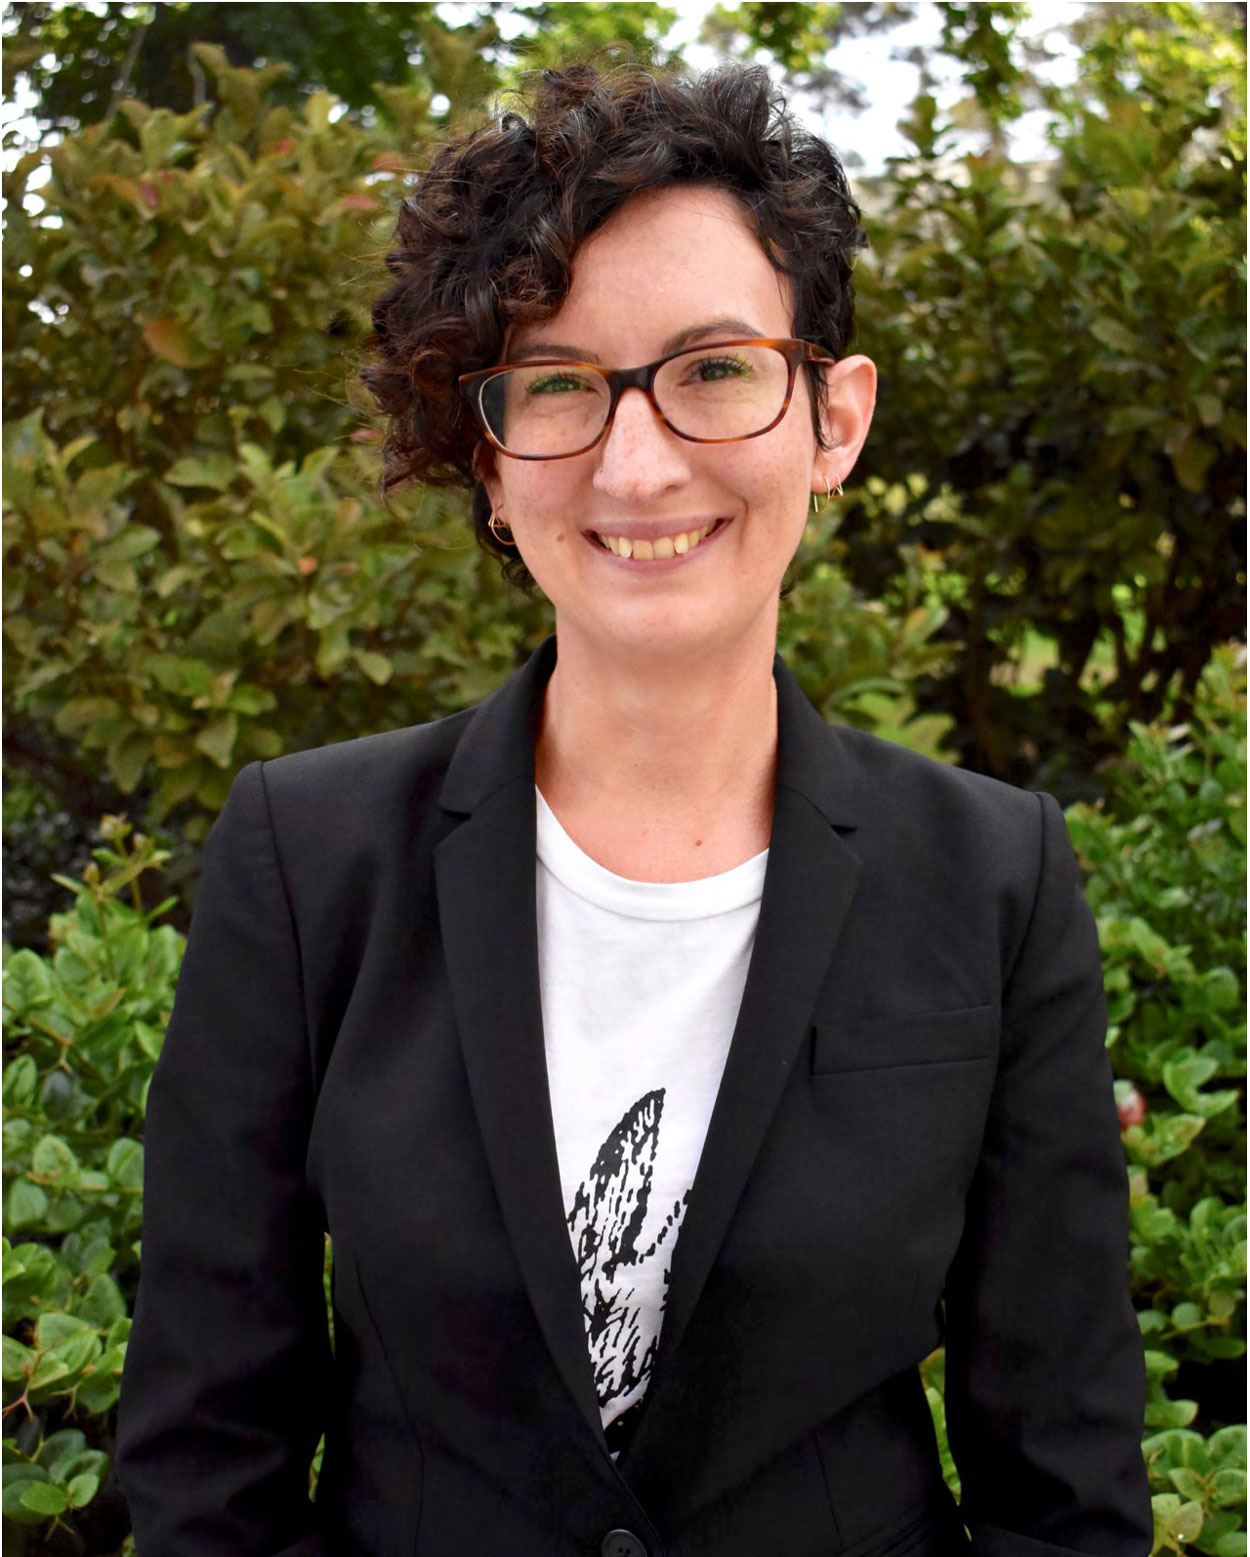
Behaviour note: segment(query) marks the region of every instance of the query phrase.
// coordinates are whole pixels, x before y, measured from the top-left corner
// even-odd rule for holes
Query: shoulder
[[[434,841],[441,835],[439,799],[451,758],[475,710],[467,710],[433,722],[366,736],[250,764],[237,775],[225,807],[210,833],[207,858],[244,852],[262,859],[274,851],[288,880],[309,889],[338,880],[341,870],[364,861],[410,857],[413,837]]]
[[[346,805],[357,811],[404,795],[408,802],[432,790],[436,794],[458,743],[475,710],[470,709],[428,723],[375,734],[286,755],[258,764],[262,786],[271,807],[285,809],[329,806],[340,813]]]
[[[1062,813],[1053,798],[926,757],[885,739],[843,725],[829,725],[829,760],[843,768],[851,846],[904,879],[942,880],[954,888],[961,880],[1014,886],[1029,893],[1036,883],[1048,847],[1069,853]]]
[[[836,754],[854,767],[858,784],[886,795],[912,797],[974,815],[1004,814],[1019,817],[1037,813],[1038,795],[986,775],[940,761],[873,734],[841,724],[827,725]]]

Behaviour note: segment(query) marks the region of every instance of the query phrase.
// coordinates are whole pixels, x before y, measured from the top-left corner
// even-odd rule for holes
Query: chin
[[[658,655],[667,661],[677,657],[687,664],[706,656],[725,655],[743,647],[760,629],[760,618],[727,620],[719,610],[700,611],[695,601],[673,601],[663,604],[656,602],[648,608],[602,616],[586,629],[573,625],[571,635],[591,639],[602,653],[641,658]],[[557,612],[557,634],[561,628],[561,618]],[[570,634],[570,624],[564,620],[565,633]],[[775,625],[768,630],[775,633]]]

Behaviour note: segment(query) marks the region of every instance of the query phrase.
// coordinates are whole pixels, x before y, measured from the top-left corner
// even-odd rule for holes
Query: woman
[[[444,149],[402,212],[370,381],[390,419],[388,480],[473,481],[482,540],[539,583],[555,607],[556,635],[479,711],[245,769],[211,839],[178,1001],[150,1099],[143,1277],[123,1396],[119,1465],[143,1557],[189,1553],[814,1557],[816,1553],[1146,1554],[1152,1541],[1140,1442],[1144,1395],[1140,1339],[1126,1292],[1126,1187],[1106,1056],[1097,942],[1057,805],[822,722],[774,655],[779,591],[808,508],[849,476],[873,414],[874,366],[848,350],[858,215],[834,154],[790,122],[761,71],[728,69],[693,82],[576,67],[544,77],[530,124],[515,114]],[[945,1341],[948,1422],[963,1486],[959,1511],[945,1489],[917,1363]],[[327,1344],[320,1278],[324,1231],[334,1243],[334,1341]],[[326,1434],[315,1508],[306,1499],[309,1459]]]

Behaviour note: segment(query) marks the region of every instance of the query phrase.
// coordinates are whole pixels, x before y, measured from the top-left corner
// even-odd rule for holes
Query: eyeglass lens
[[[723,440],[747,437],[768,427],[781,413],[789,385],[790,370],[786,357],[774,347],[749,345],[711,346],[686,351],[662,364],[654,380],[654,396],[663,415],[676,431],[694,439]],[[576,452],[595,442],[604,427],[610,404],[609,384],[599,375],[573,364],[517,366],[486,381],[481,392],[481,409],[493,436],[509,453],[551,457]]]

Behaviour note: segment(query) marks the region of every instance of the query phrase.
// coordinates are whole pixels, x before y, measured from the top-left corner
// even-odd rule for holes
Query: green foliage
[[[926,485],[900,514],[851,512],[844,533],[851,577],[871,594],[902,569],[902,547],[918,544],[941,551],[948,576],[949,633],[958,644],[950,672],[921,691],[921,705],[954,715],[961,758],[999,776],[1078,793],[1103,758],[1121,748],[1130,721],[1155,719],[1171,696],[1190,697],[1213,642],[1241,635],[1245,609],[1244,543],[1244,36],[1217,28],[1200,7],[1172,5],[1166,32],[1108,24],[1077,91],[1052,95],[1054,166],[1017,167],[1000,150],[954,156],[957,124],[921,95],[904,126],[914,150],[869,192],[872,248],[859,273],[860,339],[881,370],[882,388],[865,473],[916,472]],[[1038,633],[1052,645],[1051,665],[1036,685],[1022,690],[1011,674]]]
[[[201,50],[222,87],[219,111],[180,117],[127,104],[124,133],[101,126],[20,162],[10,181],[10,259],[28,272],[5,295],[10,373],[6,435],[6,629],[11,651],[8,704],[26,716],[24,756],[38,766],[41,727],[68,741],[82,767],[102,766],[122,796],[141,790],[149,819],[218,809],[236,769],[251,758],[424,718],[482,698],[544,627],[542,609],[507,600],[494,568],[472,545],[462,500],[423,500],[400,519],[381,510],[371,490],[377,472],[365,429],[344,402],[345,349],[363,330],[367,299],[357,283],[365,258],[389,231],[400,190],[399,159],[377,137],[332,117],[330,99],[314,96],[299,116],[263,105],[263,77],[227,69],[218,55]],[[23,208],[37,166],[52,172],[38,212]]]
[[[947,614],[938,597],[935,580],[937,559],[914,550],[907,558],[907,570],[886,601],[863,601],[837,563],[836,523],[827,512],[810,522],[790,571],[795,583],[782,605],[777,646],[808,698],[826,717],[869,730],[941,760],[951,721],[944,716],[918,713],[913,689],[922,676],[939,673],[948,662],[949,649],[937,640]],[[905,487],[889,488],[880,482],[882,501],[902,501]]]
[[[1068,811],[1069,832],[1089,875],[1086,889],[1097,918],[1104,959],[1116,1088],[1130,1178],[1132,1288],[1146,1345],[1150,1389],[1146,1453],[1155,1492],[1156,1551],[1180,1550],[1182,1544],[1221,1557],[1244,1551],[1245,1427],[1229,1425],[1205,1439],[1189,1425],[1204,1418],[1209,1430],[1231,1406],[1227,1391],[1203,1406],[1206,1383],[1246,1350],[1245,924],[1244,920],[1246,757],[1244,649],[1219,651],[1201,679],[1191,720],[1180,726],[1135,726],[1125,760],[1110,773],[1106,802]],[[1167,1388],[1182,1366],[1199,1399],[1172,1399]]]
[[[1170,1429],[1148,1437],[1143,1446],[1152,1487],[1163,1489],[1154,1495],[1155,1539],[1152,1552],[1181,1552],[1190,1548],[1210,1553],[1212,1557],[1244,1557],[1246,1546],[1244,1511],[1246,1496],[1247,1435],[1244,1425],[1221,1429],[1206,1440],[1196,1433],[1182,1429]]]
[[[328,90],[363,122],[380,119],[399,127],[408,113],[404,100],[445,98],[447,123],[457,124],[524,68],[538,68],[618,44],[636,58],[663,56],[658,40],[671,28],[677,12],[651,0],[628,4],[583,0],[579,3],[457,5],[455,23],[433,3],[300,4],[299,8],[247,3],[163,3],[51,4],[30,2],[9,7],[5,55],[6,94],[33,97],[33,111],[44,126],[70,131],[107,120],[128,97],[184,115],[204,102],[210,91],[196,45],[212,44],[232,66],[257,68],[278,60],[286,67],[267,89],[272,101],[297,110],[311,94]]]
[[[1184,727],[1135,727],[1126,762],[1111,773],[1106,805],[1075,807],[1068,815],[1073,842],[1090,873],[1088,893],[1099,924],[1121,1119],[1130,1169],[1134,1288],[1146,1343],[1175,1359],[1204,1365],[1245,1352],[1245,936],[1244,909],[1246,761],[1244,652],[1221,651],[1203,676],[1193,717]],[[1187,1426],[1196,1409],[1191,1403],[1178,1414],[1161,1398],[1152,1408],[1152,1426]]]
[[[117,1399],[137,1270],[142,1186],[142,1131],[148,1085],[171,1006],[183,941],[171,927],[154,924],[167,904],[147,910],[141,898],[142,878],[162,863],[162,852],[118,818],[107,818],[102,828],[105,841],[81,881],[61,880],[73,894],[73,907],[51,920],[49,958],[24,949],[6,956],[4,972],[4,1201],[6,1225],[15,1242],[3,1241],[4,1516],[21,1524],[39,1524],[91,1505],[107,1469],[110,1414]]]

